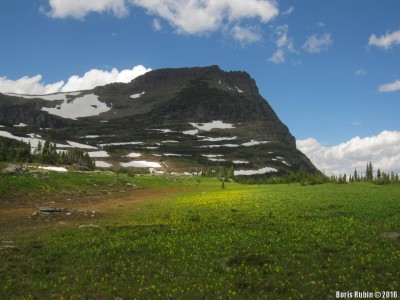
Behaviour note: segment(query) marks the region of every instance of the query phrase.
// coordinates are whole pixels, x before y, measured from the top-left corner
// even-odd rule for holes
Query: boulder
[[[15,164],[9,164],[6,168],[2,170],[2,173],[7,174],[21,174],[29,172],[27,168],[23,166],[13,165]]]

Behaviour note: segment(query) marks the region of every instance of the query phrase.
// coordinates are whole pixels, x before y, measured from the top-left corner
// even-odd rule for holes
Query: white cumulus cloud
[[[283,15],[287,15],[288,16],[292,14],[295,10],[296,9],[292,6],[290,7],[285,11],[281,14]]]
[[[395,82],[391,83],[383,84],[379,86],[379,92],[393,92],[399,90],[400,90],[400,80],[396,80]]]
[[[359,69],[355,71],[355,75],[356,75],[360,76],[368,74],[367,73],[367,71],[363,69]]]
[[[129,69],[119,71],[114,68],[110,71],[108,71],[93,69],[87,72],[82,76],[74,75],[69,78],[67,82],[61,81],[50,84],[44,84],[42,81],[42,76],[38,75],[31,77],[25,76],[16,80],[11,80],[6,77],[0,77],[0,93],[13,93],[22,94],[41,95],[62,92],[66,92],[90,89],[94,88],[94,87],[116,82],[122,82],[126,83],[139,76],[152,70],[141,65],[139,65]]]
[[[144,9],[148,13],[158,18],[166,20],[178,33],[191,34],[204,34],[219,30],[223,30],[232,33],[234,38],[238,39],[242,43],[244,39],[248,42],[258,41],[259,37],[254,31],[244,27],[234,27],[241,26],[242,21],[256,20],[263,23],[268,22],[280,14],[275,0],[192,0],[188,1],[182,0],[89,0],[85,1],[67,0],[49,0],[50,10],[47,14],[52,17],[57,18],[63,18],[70,17],[82,19],[88,14],[94,12],[108,12],[120,17],[127,15],[130,6]],[[153,26],[157,31],[160,27],[159,20],[154,19]]]
[[[308,52],[313,53],[317,53],[328,50],[328,49],[333,43],[330,33],[326,33],[321,36],[313,35],[309,37],[308,37],[303,46],[303,50],[304,49]]]
[[[114,68],[110,71],[106,71],[95,69],[93,69],[87,72],[81,77],[77,75],[71,76],[66,84],[62,87],[61,91],[63,92],[81,90],[94,88],[94,87],[116,82],[122,82],[126,83],[139,76],[151,70],[152,69],[148,69],[141,65],[133,67],[135,68],[119,71]]]
[[[391,172],[389,171],[400,172],[400,131],[384,131],[377,135],[363,138],[356,137],[346,142],[330,147],[326,147],[322,145],[316,140],[312,138],[297,141],[297,145],[298,149],[308,156],[318,169],[325,172],[327,175],[334,174],[352,174],[357,167],[358,172],[365,172],[366,164],[371,161],[375,169],[380,168],[382,171]]]
[[[60,81],[52,84],[45,84],[41,82],[43,76],[39,75],[31,77],[25,76],[16,80],[11,80],[6,77],[0,77],[0,92],[2,93],[33,94],[44,94],[59,92],[64,84],[64,81]]]
[[[153,21],[152,25],[154,30],[156,31],[160,31],[162,28],[162,26],[159,20],[157,19],[153,19]]]
[[[282,49],[277,49],[273,54],[268,60],[268,61],[276,64],[280,64],[285,62],[284,50]]]
[[[387,33],[387,34],[380,37],[378,37],[374,34],[371,35],[369,39],[368,45],[373,46],[380,47],[386,49],[386,50],[393,46],[393,45],[400,44],[400,30],[391,33]]]
[[[128,10],[125,4],[125,0],[87,0],[83,1],[69,0],[49,0],[49,4],[51,9],[47,14],[54,18],[61,18],[70,17],[80,19],[84,18],[88,14],[94,12],[100,13],[104,12],[108,12],[113,14],[118,17],[122,17],[128,14]]]
[[[191,34],[199,34],[216,30],[225,24],[239,21],[243,19],[258,19],[262,22],[267,22],[277,16],[279,12],[275,1],[265,0],[210,0],[206,1],[198,0],[185,1],[179,0],[130,0],[134,5],[139,6],[145,9],[151,14],[156,15],[166,20],[180,32]]]
[[[281,25],[277,27],[275,31],[275,35],[277,36],[276,45],[277,49],[273,54],[268,60],[268,61],[276,64],[280,64],[285,62],[285,54],[288,52],[294,53],[295,51],[293,42],[291,38],[289,37],[288,32],[289,30],[288,25],[284,24],[286,25]]]
[[[262,38],[261,34],[257,31],[257,29],[249,27],[243,27],[239,25],[235,25],[232,30],[233,36],[236,40],[244,44],[256,42],[261,40]]]

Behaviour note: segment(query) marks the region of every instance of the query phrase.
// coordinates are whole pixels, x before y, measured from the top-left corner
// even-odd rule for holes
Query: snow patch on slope
[[[238,93],[243,93],[243,90],[239,89],[236,85],[235,88],[237,89]]]
[[[40,142],[43,144],[45,141],[41,139],[37,138],[33,138],[31,137],[29,138],[16,136],[8,132],[4,131],[0,131],[0,136],[16,140],[21,141],[28,144],[28,142],[31,146],[31,151],[35,150]],[[70,145],[56,144],[57,147],[63,148],[67,148],[71,147]]]
[[[130,98],[135,99],[139,98],[146,93],[145,92],[144,90],[142,93],[139,93],[131,95]]]
[[[261,141],[251,140],[250,142],[244,143],[242,145],[247,147],[252,146],[260,145],[261,144],[265,144],[269,142],[270,141]]]
[[[193,129],[195,130],[190,130],[184,131],[181,133],[188,135],[195,135],[199,133],[199,130],[197,129]]]
[[[190,124],[194,127],[200,130],[209,131],[213,129],[231,129],[236,128],[230,123],[224,123],[223,121],[217,120],[218,121],[214,121],[207,123],[188,123]]]
[[[71,141],[67,141],[68,144],[75,148],[86,149],[98,149],[95,147],[84,144],[82,144],[75,142]]]
[[[222,157],[225,155],[221,154],[202,154],[202,156],[209,158]]]
[[[277,169],[269,167],[265,167],[257,170],[238,170],[234,171],[234,175],[236,176],[241,175],[254,175],[263,174],[271,172],[277,172]]]
[[[231,148],[238,147],[240,146],[236,144],[224,144],[222,145],[203,145],[198,147],[201,148],[212,148],[227,147]]]
[[[136,158],[141,156],[142,154],[134,152],[132,152],[131,154],[130,152],[127,156],[126,154],[127,157]]]
[[[75,120],[78,118],[83,117],[95,116],[108,111],[112,109],[105,104],[107,103],[100,102],[97,95],[93,94],[88,94],[70,101],[64,100],[62,104],[50,108],[46,107],[43,107],[42,110],[54,115]]]
[[[89,157],[94,158],[110,157],[110,155],[105,151],[91,151],[93,152],[88,152]]]
[[[128,167],[145,168],[161,168],[161,166],[160,164],[156,162],[140,161],[133,161],[125,163],[122,162],[119,164],[123,167]]]
[[[63,167],[47,166],[38,166],[39,169],[47,170],[51,171],[62,172],[68,172],[68,170],[67,169]]]
[[[235,160],[231,162],[234,164],[249,164],[250,162],[246,160]]]
[[[165,133],[170,133],[177,132],[169,129],[146,129],[148,130],[152,130],[161,132],[167,134]]]
[[[102,147],[107,146],[111,146],[128,145],[140,145],[144,143],[142,142],[117,142],[115,143],[110,143],[100,144],[98,145]]]
[[[104,161],[95,161],[95,166],[98,167],[107,168],[112,167],[112,164],[108,163]]]
[[[200,140],[198,141],[211,141],[209,142],[223,141],[234,140],[238,138],[235,136],[233,137],[216,137],[218,138],[207,137]]]

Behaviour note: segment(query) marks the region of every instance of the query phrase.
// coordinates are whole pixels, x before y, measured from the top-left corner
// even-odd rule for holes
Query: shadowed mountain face
[[[68,143],[93,146],[91,156],[96,157],[95,150],[105,150],[109,156],[95,158],[110,164],[128,166],[131,160],[154,162],[165,172],[199,170],[205,167],[232,166],[236,169],[237,176],[245,171],[272,174],[296,171],[301,167],[310,171],[317,171],[311,162],[300,152],[296,149],[294,138],[269,105],[261,96],[254,80],[246,72],[224,72],[216,66],[206,67],[156,70],[145,74],[128,83],[117,83],[99,87],[86,91],[39,96],[18,95],[12,94],[4,95],[0,94],[0,124],[6,125],[0,131],[20,137],[34,133],[62,144]],[[140,166],[132,162],[131,166]],[[23,125],[17,127],[11,125]]]

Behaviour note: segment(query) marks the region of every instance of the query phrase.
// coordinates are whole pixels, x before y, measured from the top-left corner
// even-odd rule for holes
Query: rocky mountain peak
[[[62,144],[67,141],[75,145],[86,145],[91,149],[100,150],[108,154],[105,161],[109,164],[127,166],[123,165],[129,158],[129,152],[140,154],[140,157],[160,161],[153,165],[166,170],[175,169],[197,169],[221,165],[237,169],[245,167],[251,170],[265,170],[264,173],[287,172],[297,170],[301,167],[312,171],[316,170],[309,160],[295,148],[295,140],[288,129],[280,120],[268,103],[259,93],[255,80],[247,72],[235,71],[225,72],[217,66],[153,70],[127,83],[116,83],[98,87],[92,90],[70,93],[41,96],[11,95],[0,95],[0,124],[8,125],[8,134],[32,134],[45,135]],[[16,129],[13,125],[26,123],[26,127]],[[42,129],[49,127],[44,133]]]

